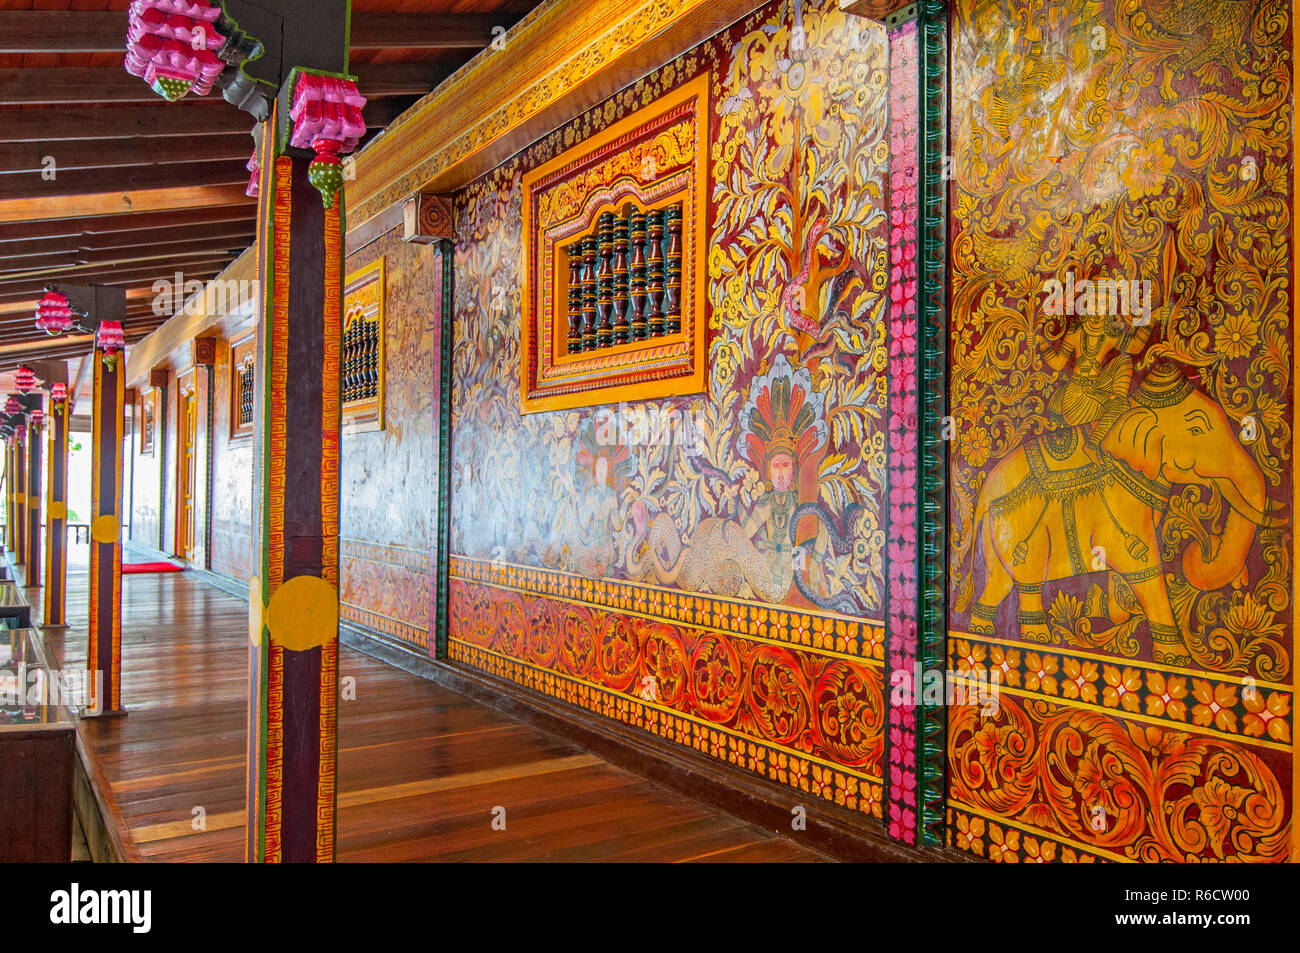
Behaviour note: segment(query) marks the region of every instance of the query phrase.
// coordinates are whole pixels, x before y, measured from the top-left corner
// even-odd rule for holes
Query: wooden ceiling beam
[[[94,194],[103,192],[107,184],[125,191],[152,188],[174,188],[198,185],[210,186],[246,184],[250,176],[243,160],[226,160],[218,162],[199,162],[183,165],[129,166],[107,172],[90,169],[59,172],[53,181],[45,181],[39,173],[0,175],[0,203],[6,200]],[[201,219],[201,212],[195,217]]]
[[[128,17],[125,12],[0,10],[0,53],[119,52],[124,48]],[[352,17],[350,48],[357,50],[410,49],[481,49],[492,42],[494,26],[508,27],[511,23],[494,14],[381,13],[355,12]]]
[[[23,316],[34,311],[35,306],[34,301],[30,306],[25,302],[4,304],[0,304],[0,320],[11,320],[16,316]],[[127,289],[128,312],[133,305],[138,307],[141,301],[152,302],[156,296],[151,287],[136,287]]]
[[[256,203],[241,194],[239,204],[215,207],[203,207],[201,214],[189,209],[161,212],[143,212],[78,218],[23,222],[0,225],[0,257],[7,253],[6,244],[25,243],[40,240],[76,240],[91,248],[117,247],[116,243],[133,244],[145,241],[151,235],[171,229],[193,229],[197,227],[247,225],[254,229],[256,224]]]
[[[3,141],[7,143],[45,143],[58,141],[133,138],[164,138],[248,134],[254,125],[252,117],[228,104],[217,96],[185,101],[183,109],[158,100],[156,105],[130,105],[107,108],[70,105],[60,106],[33,106],[9,111],[4,114]],[[376,99],[363,108],[363,116],[369,129],[383,128],[399,115],[401,104],[387,99]]]
[[[21,68],[0,68],[0,105],[70,104],[87,103],[159,103],[159,96],[139,78],[129,74],[121,67],[25,67]],[[446,66],[420,63],[363,64],[356,68],[360,91],[368,98],[425,94],[450,72]],[[220,97],[214,92],[209,94],[214,100]]]
[[[0,224],[122,215],[126,213],[156,212],[238,205],[245,205],[255,209],[255,201],[244,194],[245,185],[210,186],[193,184],[177,188],[154,188],[135,190],[101,189],[98,193],[75,197],[39,194],[19,199],[0,201]],[[115,185],[115,180],[103,184]]]
[[[235,222],[225,225],[213,225],[206,220],[200,223],[195,215],[184,225],[143,235],[131,232],[100,235],[82,235],[44,239],[34,239],[21,242],[0,243],[0,269],[6,261],[29,261],[35,258],[59,254],[78,253],[114,252],[122,257],[131,257],[136,253],[147,253],[155,248],[188,244],[201,240],[242,241],[247,242],[255,238],[255,221]]]
[[[250,134],[233,134],[152,140],[130,139],[98,140],[69,140],[39,143],[0,143],[0,176],[28,173],[44,174],[50,169],[57,178],[66,170],[126,167],[244,159],[246,163],[256,146]]]
[[[42,294],[47,283],[54,281],[84,284],[98,284],[116,286],[150,286],[158,279],[171,276],[166,269],[155,266],[141,269],[122,268],[90,269],[41,276],[21,281],[0,282],[0,304],[29,303],[33,313],[37,301]],[[228,255],[219,258],[179,263],[187,280],[193,279],[206,280],[220,273],[231,259]],[[174,263],[171,267],[172,273],[177,269]]]
[[[8,274],[42,268],[65,268],[93,264],[128,266],[180,257],[192,257],[197,254],[217,254],[236,250],[239,254],[255,240],[255,235],[247,235],[223,239],[219,236],[208,236],[197,231],[188,242],[121,249],[64,252],[55,254],[26,257],[0,258],[0,281]]]

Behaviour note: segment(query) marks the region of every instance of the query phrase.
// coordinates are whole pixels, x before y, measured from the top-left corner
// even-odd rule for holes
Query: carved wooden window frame
[[[709,122],[709,77],[705,73],[523,176],[524,312],[521,324],[521,413],[526,413],[702,392],[706,389],[706,289]],[[573,353],[568,352],[569,262],[566,246],[592,230],[602,212],[619,213],[629,201],[639,210],[654,211],[681,203],[682,221],[681,331],[676,333]]]
[[[138,398],[140,407],[139,420],[139,456],[153,456],[155,444],[154,440],[156,421],[156,401],[157,389],[153,387],[142,387]]]
[[[253,407],[246,422],[241,420],[242,389],[245,383],[245,374],[251,375],[254,389],[256,385],[256,334],[254,330],[233,341],[230,347],[230,385],[229,404],[230,436],[232,441],[249,438],[253,435],[255,427],[255,393]]]
[[[343,343],[340,352],[340,382],[343,435],[382,430],[385,425],[386,357],[386,325],[385,312],[386,282],[385,259],[381,256],[376,261],[349,274],[345,279],[341,317]],[[375,392],[359,399],[349,399],[350,349],[349,336],[358,321],[371,328],[377,345],[374,356],[376,377]]]

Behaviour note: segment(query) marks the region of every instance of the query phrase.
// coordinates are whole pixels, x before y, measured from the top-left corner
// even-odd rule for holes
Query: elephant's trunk
[[[1231,582],[1243,569],[1247,555],[1253,543],[1256,525],[1269,525],[1273,521],[1263,513],[1266,503],[1263,475],[1251,459],[1246,467],[1240,467],[1232,477],[1213,478],[1213,482],[1231,507],[1222,533],[1218,538],[1217,550],[1206,559],[1200,546],[1189,546],[1184,553],[1182,562],[1185,579],[1198,590],[1207,591],[1219,589]]]

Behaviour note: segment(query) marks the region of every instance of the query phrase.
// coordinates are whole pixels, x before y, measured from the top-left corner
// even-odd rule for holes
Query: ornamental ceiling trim
[[[418,191],[446,191],[461,187],[614,92],[763,5],[755,0],[548,0],[505,35],[503,49],[487,48],[402,116],[355,157],[356,179],[346,187],[350,219],[362,222]],[[555,64],[548,72],[537,76],[538,63]]]

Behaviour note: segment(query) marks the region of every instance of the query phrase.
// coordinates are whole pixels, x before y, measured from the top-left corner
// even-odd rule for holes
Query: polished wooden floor
[[[828,858],[605,762],[581,749],[430,682],[344,648],[339,676],[355,678],[355,700],[340,703],[338,859],[342,861],[820,861]],[[247,606],[243,602],[184,573],[124,576],[123,700],[128,716],[86,722],[88,742],[113,797],[127,854],[149,861],[241,861],[243,849]],[[69,572],[68,630],[46,632],[47,651],[66,668],[85,664],[86,575]],[[492,820],[496,808],[505,808],[506,830],[494,830]],[[40,590],[28,590],[33,605]]]

